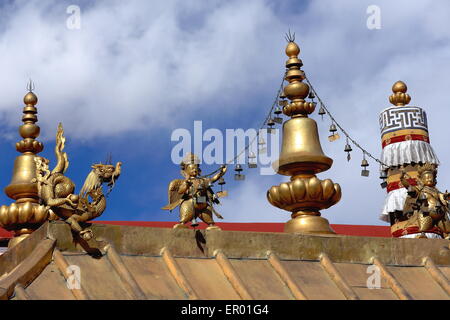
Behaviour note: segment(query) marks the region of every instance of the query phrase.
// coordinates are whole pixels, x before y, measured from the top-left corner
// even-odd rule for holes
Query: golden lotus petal
[[[279,187],[279,191],[280,199],[282,203],[291,203],[293,200],[291,196],[290,188],[289,183],[282,183]]]
[[[322,189],[321,182],[317,177],[313,177],[311,178],[310,178],[307,184],[307,189],[308,197],[311,199],[319,199],[322,194]]]
[[[324,200],[328,200],[334,195],[335,191],[333,182],[329,179],[325,179],[327,180],[322,181],[322,199]]]
[[[299,178],[300,179],[295,179],[292,183],[291,188],[292,188],[295,199],[295,201],[300,201],[304,199],[306,192],[306,188],[305,183],[303,179]]]
[[[33,215],[33,206],[31,202],[24,202],[26,203],[19,204],[18,207],[19,211],[18,212],[18,223],[22,223],[21,224],[29,222]]]
[[[4,205],[3,204],[0,208],[0,223],[2,227],[4,227],[8,225],[9,223],[8,210],[8,206]]]
[[[332,205],[338,202],[341,198],[341,188],[339,184],[335,183],[334,186],[335,193],[331,199]]]
[[[9,206],[8,211],[8,216],[10,221],[8,222],[11,224],[16,224],[18,220],[18,217],[19,209],[16,203],[13,203]]]
[[[267,197],[270,203],[274,205],[275,206],[277,206],[279,202],[278,187],[273,185],[267,193]]]

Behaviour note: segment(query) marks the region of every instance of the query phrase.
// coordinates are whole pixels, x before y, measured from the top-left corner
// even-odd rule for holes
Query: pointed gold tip
[[[300,53],[300,49],[299,47],[295,42],[291,41],[287,44],[285,51],[287,56],[291,58],[293,58],[297,57]]]
[[[32,92],[30,91],[25,95],[23,100],[26,106],[27,105],[31,105],[33,106],[37,104],[38,100],[37,96]]]
[[[285,51],[289,58],[286,62],[286,68],[288,69],[285,76],[285,80],[289,82],[289,84],[285,86],[283,90],[284,94],[291,102],[284,106],[283,111],[284,114],[290,117],[302,116],[305,117],[314,111],[315,104],[311,102],[306,102],[304,99],[308,96],[310,89],[308,84],[302,82],[305,78],[304,71],[300,69],[303,65],[302,59],[297,58],[300,52],[300,48],[294,41],[292,35],[288,40],[288,42]]]

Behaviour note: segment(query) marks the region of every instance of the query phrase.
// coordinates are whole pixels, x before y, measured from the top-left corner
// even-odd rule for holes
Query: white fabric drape
[[[430,144],[424,141],[416,140],[409,140],[390,144],[385,147],[382,151],[381,157],[381,161],[385,164],[389,166],[397,166],[407,164],[414,162],[416,163],[420,162],[424,163],[426,162],[434,164],[439,164],[439,161],[435,153]]]
[[[389,213],[392,212],[399,210],[399,211],[403,211],[403,207],[407,196],[407,189],[405,188],[399,188],[388,193],[387,197],[386,197],[382,211],[382,212],[379,218],[384,221],[389,222]]]

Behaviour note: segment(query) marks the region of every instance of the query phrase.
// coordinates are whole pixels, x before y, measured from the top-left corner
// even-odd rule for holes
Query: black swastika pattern
[[[398,130],[411,129],[419,129],[423,130],[428,131],[427,123],[427,119],[426,112],[422,109],[418,107],[394,107],[385,110],[380,114],[379,119],[380,125],[381,135]]]

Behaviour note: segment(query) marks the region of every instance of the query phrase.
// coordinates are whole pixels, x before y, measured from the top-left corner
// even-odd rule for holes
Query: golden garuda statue
[[[424,233],[436,233],[447,239],[450,239],[450,223],[448,215],[449,211],[449,202],[450,192],[441,193],[436,187],[436,180],[437,172],[436,165],[430,163],[426,163],[418,168],[418,174],[417,185],[413,185],[408,181],[409,177],[404,168],[402,169],[400,179],[402,184],[408,190],[406,199],[403,210],[403,214],[407,220],[404,229],[411,228],[417,228],[422,235],[418,237],[426,237]]]
[[[169,204],[161,209],[173,211],[172,210],[179,206],[180,208],[180,222],[173,227],[176,228],[188,228],[187,223],[191,221],[191,226],[196,227],[198,224],[196,219],[199,218],[208,225],[208,229],[221,229],[214,224],[213,213],[220,219],[224,218],[214,209],[213,204],[220,204],[218,199],[225,193],[214,193],[210,185],[220,179],[226,172],[226,166],[222,166],[216,174],[209,178],[200,176],[201,172],[198,158],[193,154],[189,153],[183,160],[180,165],[181,169],[181,173],[184,179],[175,179],[170,182],[168,189],[168,198]]]
[[[121,171],[121,161],[114,166],[110,164],[94,164],[91,171],[88,175],[81,190],[80,194],[74,194],[75,188],[74,182],[69,178],[64,175],[69,165],[67,153],[63,152],[65,145],[64,131],[61,122],[57,130],[55,151],[57,163],[54,169],[50,173],[49,166],[49,160],[39,156],[35,156],[36,168],[36,178],[34,179],[37,184],[38,194],[41,204],[45,205],[47,209],[51,211],[71,226],[72,230],[77,233],[85,240],[90,240],[93,236],[92,231],[88,228],[82,228],[79,223],[88,221],[100,216],[106,208],[106,196],[103,192],[102,185],[107,182],[109,188],[108,193],[113,189],[116,180],[120,177]]]

